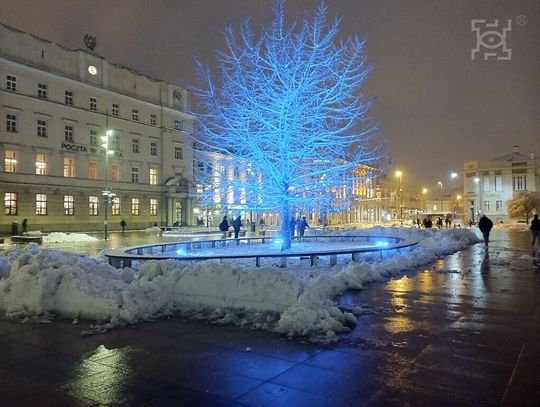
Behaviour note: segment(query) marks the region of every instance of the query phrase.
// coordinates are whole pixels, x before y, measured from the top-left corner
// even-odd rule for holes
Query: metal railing
[[[170,259],[181,261],[195,261],[241,259],[254,259],[256,267],[260,267],[262,259],[280,258],[280,266],[285,267],[288,258],[309,258],[311,266],[316,266],[321,257],[328,257],[330,266],[337,264],[337,256],[350,255],[352,261],[360,261],[361,256],[371,256],[371,260],[375,259],[377,254],[381,260],[385,254],[398,253],[404,250],[411,250],[417,245],[419,241],[409,241],[399,237],[356,235],[341,236],[331,235],[320,235],[302,237],[302,241],[328,241],[377,243],[369,246],[352,247],[340,249],[302,250],[292,248],[286,251],[277,253],[267,252],[269,253],[259,252],[240,254],[229,254],[225,253],[217,255],[198,255],[190,254],[200,250],[218,248],[225,248],[230,246],[270,244],[280,237],[243,237],[236,239],[203,240],[195,241],[171,242],[152,244],[105,251],[104,255],[108,258],[108,263],[116,268],[131,267],[133,261],[163,260]]]

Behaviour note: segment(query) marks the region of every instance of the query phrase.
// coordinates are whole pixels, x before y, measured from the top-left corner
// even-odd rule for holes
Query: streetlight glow
[[[396,175],[399,179],[399,186],[400,206],[400,216],[401,222],[403,219],[403,202],[402,183],[402,172],[398,170],[395,173]]]

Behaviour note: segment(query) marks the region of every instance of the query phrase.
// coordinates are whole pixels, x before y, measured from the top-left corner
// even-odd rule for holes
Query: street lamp
[[[473,223],[474,221],[474,213],[480,215],[480,179],[479,177],[475,177],[474,180],[477,190],[474,208],[474,212],[472,217]]]
[[[441,209],[441,213],[443,213],[444,212],[443,207],[443,185],[442,181],[438,181],[438,185],[440,186],[440,197]]]
[[[402,181],[402,172],[398,170],[395,174],[399,179],[399,187],[400,205],[400,217],[402,223],[403,221],[403,207]]]
[[[117,195],[109,191],[108,184],[108,159],[109,155],[114,153],[114,151],[109,149],[109,138],[112,134],[112,130],[107,130],[104,136],[100,136],[103,142],[102,146],[105,151],[105,188],[102,192],[102,196],[104,205],[104,240],[108,240],[108,208],[110,201]]]
[[[427,197],[428,189],[423,187],[422,192],[424,203],[424,211],[427,211]]]

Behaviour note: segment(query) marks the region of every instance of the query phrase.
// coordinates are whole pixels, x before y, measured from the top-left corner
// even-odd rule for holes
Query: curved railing
[[[273,243],[278,237],[244,237],[236,239],[202,240],[196,241],[168,242],[144,245],[105,251],[104,255],[108,258],[108,263],[115,267],[130,267],[133,261],[162,260],[171,259],[182,261],[196,261],[234,259],[254,259],[257,267],[261,266],[261,259],[270,258],[279,258],[281,267],[286,266],[287,259],[296,257],[303,258],[309,257],[312,266],[317,265],[320,257],[328,257],[331,265],[337,264],[337,255],[351,255],[352,261],[360,261],[360,255],[370,255],[373,261],[377,253],[381,259],[385,253],[400,252],[406,249],[411,250],[417,245],[419,241],[409,241],[399,237],[358,235],[340,236],[332,235],[304,236],[303,241],[322,241],[377,242],[377,245],[366,247],[357,247],[338,249],[308,250],[300,250],[290,249],[286,251],[277,253],[267,253],[231,254],[224,253],[219,255],[189,255],[198,250],[244,244],[253,245]]]

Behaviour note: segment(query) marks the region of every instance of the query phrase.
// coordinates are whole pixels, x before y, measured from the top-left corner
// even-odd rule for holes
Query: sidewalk
[[[431,406],[537,406],[540,399],[540,274],[531,255],[530,235],[525,232],[494,230],[487,257],[482,243],[387,282],[371,284],[361,291],[346,294],[339,302],[344,306],[366,308],[357,326],[336,345],[324,347],[278,337],[271,333],[171,319],[114,330],[105,334],[84,337],[79,334],[90,326],[84,322],[23,323],[0,320],[0,406],[85,406],[108,405],[137,406]]]

